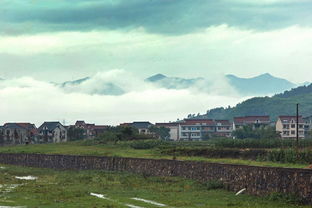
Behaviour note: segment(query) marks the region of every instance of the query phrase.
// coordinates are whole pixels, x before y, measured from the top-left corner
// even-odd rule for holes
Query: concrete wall
[[[312,170],[285,168],[261,167],[238,165],[218,164],[214,163],[187,161],[165,160],[142,159],[130,158],[98,157],[94,156],[45,155],[39,154],[0,154],[0,163],[43,168],[82,170],[90,169],[112,171],[122,171],[153,176],[178,176],[186,178],[193,179],[204,182],[211,180],[220,180],[225,183],[229,190],[236,191],[246,188],[247,193],[255,195],[265,195],[276,192],[296,194],[304,199],[308,203],[312,204]]]

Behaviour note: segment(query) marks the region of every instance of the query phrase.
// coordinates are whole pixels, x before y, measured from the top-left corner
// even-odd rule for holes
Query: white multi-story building
[[[258,128],[263,127],[269,126],[271,122],[269,116],[246,116],[242,117],[234,117],[233,126],[233,130],[236,130],[241,128],[244,126],[250,126],[254,129]]]
[[[180,140],[201,140],[208,139],[212,137],[230,137],[232,133],[232,127],[231,123],[227,120],[222,120],[202,119],[187,119],[180,123],[179,124],[179,130]]]
[[[276,123],[276,131],[280,133],[281,138],[296,138],[297,134],[297,117],[295,116],[279,116],[279,117]],[[301,116],[299,116],[298,129],[299,138],[305,138],[305,123]]]

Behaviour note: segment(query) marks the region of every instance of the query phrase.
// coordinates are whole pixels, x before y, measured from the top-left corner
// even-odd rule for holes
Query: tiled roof
[[[16,128],[16,129],[18,128],[25,129],[33,133],[33,134],[37,134],[38,133],[37,129],[35,125],[30,123],[8,123],[4,124],[3,128]]]
[[[25,128],[21,126],[16,123],[5,123],[4,126],[4,128]]]
[[[297,121],[297,117],[295,116],[279,116],[279,118],[282,122],[283,123],[290,123],[293,119],[296,123]],[[299,123],[304,123],[304,121],[302,117],[303,116],[299,116]]]
[[[178,123],[173,122],[171,123],[156,123],[155,126],[162,127],[173,126],[177,126],[180,124]]]
[[[78,126],[76,125],[81,125],[82,126],[86,125],[85,121],[82,120],[78,121],[80,120],[76,121],[75,125]]]
[[[134,127],[139,129],[146,128],[146,129],[152,126],[153,124],[147,121],[143,121],[145,122],[134,122],[131,124],[130,125]]]
[[[106,129],[109,127],[106,125],[94,125],[89,129],[97,129],[98,130],[102,129]]]
[[[245,116],[243,117],[234,117],[234,123],[239,124],[250,124],[257,123],[257,121],[260,123],[270,123],[270,117],[268,116]]]
[[[211,119],[185,119],[183,124],[182,122],[181,125],[215,125],[215,121]]]
[[[59,126],[59,125],[63,126],[62,125],[60,122],[56,121],[52,122],[44,122],[38,129],[40,132],[44,126],[45,127],[47,128],[47,129],[52,131],[53,130]]]

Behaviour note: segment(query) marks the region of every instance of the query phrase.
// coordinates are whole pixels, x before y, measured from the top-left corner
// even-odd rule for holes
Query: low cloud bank
[[[216,78],[214,82],[210,80],[210,85],[201,85],[201,83],[196,87],[185,89],[171,89],[159,88],[136,77],[129,73],[122,70],[114,70],[97,74],[81,84],[75,86],[62,88],[61,85],[37,80],[31,77],[25,77],[5,80],[0,82],[0,111],[1,115],[0,122],[33,122],[38,125],[45,121],[57,120],[66,122],[66,124],[72,123],[78,119],[83,119],[89,122],[114,125],[123,122],[138,120],[149,120],[153,122],[173,121],[179,118],[183,118],[190,113],[204,112],[210,108],[221,106],[233,105],[244,99],[236,94],[228,85],[225,81]],[[123,89],[124,93],[117,95],[106,95],[94,93],[95,90],[99,91],[104,83],[113,83]]]

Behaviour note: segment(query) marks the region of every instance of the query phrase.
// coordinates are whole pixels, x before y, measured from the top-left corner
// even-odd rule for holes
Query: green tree
[[[81,140],[86,138],[85,131],[85,130],[81,128],[77,128],[73,126],[69,128],[68,131],[68,137],[70,141],[72,141]]]
[[[4,144],[4,133],[1,129],[0,131],[0,143],[1,145]]]
[[[274,127],[266,127],[254,128],[250,125],[247,125],[234,131],[233,134],[236,138],[241,139],[251,138],[260,139],[272,139],[279,138],[279,136],[278,132],[276,132]]]
[[[170,130],[169,128],[161,127],[151,126],[149,129],[149,131],[155,134],[155,136],[164,140],[169,140],[170,138]]]

